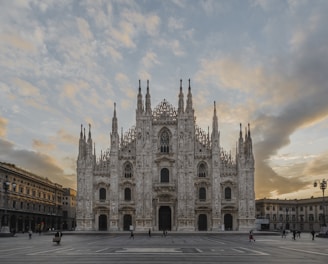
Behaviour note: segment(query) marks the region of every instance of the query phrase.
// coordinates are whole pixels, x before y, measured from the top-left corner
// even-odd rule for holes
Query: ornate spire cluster
[[[251,133],[250,128],[250,126],[249,122],[247,127],[245,127],[245,138],[243,138],[242,129],[242,125],[240,122],[240,132],[238,146],[239,144],[239,155],[243,155],[247,158],[253,158],[252,143]]]
[[[81,159],[85,159],[93,156],[93,146],[91,134],[91,124],[89,124],[89,127],[88,138],[86,141],[86,134],[85,127],[84,129],[82,123],[81,126],[80,136],[79,143],[79,151],[78,158]],[[95,150],[95,145],[94,148]]]

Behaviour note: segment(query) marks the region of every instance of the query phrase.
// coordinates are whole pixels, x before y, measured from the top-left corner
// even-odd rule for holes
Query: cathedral
[[[118,131],[118,115],[114,104],[109,148],[102,152],[97,157],[92,138],[90,124],[87,133],[81,124],[77,165],[77,230],[122,231],[126,230],[145,231],[160,231],[164,230],[181,231],[203,231],[248,230],[254,227],[255,217],[254,161],[250,125],[246,126],[244,134],[240,123],[240,132],[236,136],[236,150],[233,154],[222,149],[215,101],[213,109],[213,117],[211,131],[206,132],[197,126],[194,112],[190,80],[185,101],[181,79],[179,92],[177,110],[165,99],[154,108],[151,107],[150,89],[148,80],[144,100],[140,83],[137,96],[136,115],[136,124],[125,133]]]

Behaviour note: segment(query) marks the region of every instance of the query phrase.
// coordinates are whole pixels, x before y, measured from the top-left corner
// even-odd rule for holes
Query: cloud
[[[2,46],[6,46],[8,49],[14,47],[21,50],[25,52],[29,52],[34,53],[36,52],[36,48],[31,41],[28,40],[21,36],[15,32],[11,32],[13,33],[4,33],[0,34],[1,44],[2,42],[1,46],[4,48],[6,48]]]
[[[73,135],[65,130],[63,129],[61,129],[56,132],[56,136],[55,140],[58,142],[66,144],[76,145],[78,141],[78,140],[77,136]]]
[[[181,18],[177,19],[173,17],[169,17],[168,22],[168,26],[169,30],[173,31],[178,30],[179,30],[183,29],[184,25],[183,19]]]
[[[42,177],[47,178],[53,182],[62,184],[65,187],[70,187],[75,188],[75,184],[76,180],[74,175],[69,174],[65,174],[63,170],[57,163],[54,159],[47,155],[37,152],[33,151],[16,149],[14,145],[8,141],[0,139],[0,149],[2,150],[0,153],[0,160],[9,163],[14,164],[18,167],[29,171],[37,175]]]
[[[31,83],[21,79],[17,78],[16,77],[13,81],[14,86],[18,86],[17,92],[19,96],[28,97],[38,97],[40,96],[40,92],[38,88],[31,84]]]
[[[310,162],[305,164],[307,165],[306,166],[304,170],[304,175],[308,175],[312,177],[314,179],[319,179],[326,178],[328,173],[328,162],[327,164],[328,156],[328,152],[325,152],[318,156]]]
[[[156,42],[159,47],[163,47],[168,49],[173,52],[173,54],[180,57],[180,56],[184,56],[186,53],[183,49],[181,45],[179,40],[175,39],[167,39],[161,38],[163,39],[160,39]]]
[[[39,140],[33,140],[32,147],[38,151],[52,151],[56,149],[56,145],[55,145],[51,143],[44,143],[43,141]]]
[[[79,31],[86,40],[90,40],[93,39],[93,35],[91,31],[90,32],[90,27],[88,22],[83,18],[77,17],[79,18],[76,18]]]
[[[146,14],[146,15],[136,12],[138,11],[125,9],[121,12],[119,21],[117,27],[111,26],[109,35],[111,38],[113,43],[116,43],[116,45],[121,46],[128,48],[135,48],[136,46],[135,40],[140,36],[140,34],[144,33],[149,36],[153,36],[157,35],[160,23],[160,18],[153,14]]]
[[[129,24],[132,26],[133,24],[135,28],[135,29],[139,31],[145,30],[148,35],[153,36],[158,34],[158,30],[160,23],[160,19],[157,15],[151,14],[144,15],[133,10],[124,10],[121,15],[124,20]]]
[[[136,95],[136,94],[135,90],[131,88],[132,86],[130,83],[130,81],[126,75],[122,73],[117,73],[115,77],[115,80],[120,88],[120,89],[128,98],[135,99]]]
[[[0,117],[0,137],[5,137],[7,132],[7,128],[8,120],[6,118]]]
[[[145,56],[142,58],[141,63],[141,64],[144,68],[149,69],[155,65],[155,64],[159,64],[160,62],[158,61],[157,54],[151,51],[150,51],[148,52],[147,52]]]

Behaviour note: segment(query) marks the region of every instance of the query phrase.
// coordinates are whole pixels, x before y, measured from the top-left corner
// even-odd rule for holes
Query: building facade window
[[[227,200],[231,200],[232,195],[231,194],[231,188],[230,187],[226,187],[225,190],[225,199]]]
[[[124,167],[124,177],[127,178],[132,178],[133,174],[132,167],[131,163],[126,163]]]
[[[162,170],[161,168],[160,182],[163,183],[168,183],[169,181],[169,170],[167,168],[163,168]]]
[[[199,188],[199,200],[201,201],[205,201],[206,199],[206,189],[204,187],[200,187],[202,188]]]
[[[106,200],[106,189],[104,188],[100,188],[99,193],[99,200]]]
[[[313,214],[309,214],[309,221],[312,222],[314,221],[314,215]]]
[[[198,167],[198,177],[205,177],[207,176],[207,172],[206,165],[203,163],[201,163]]]
[[[161,133],[160,138],[160,152],[163,153],[169,153],[170,150],[169,145],[170,139],[169,134],[167,130],[165,130]]]
[[[129,188],[125,188],[124,193],[124,200],[127,201],[131,201],[131,189]]]

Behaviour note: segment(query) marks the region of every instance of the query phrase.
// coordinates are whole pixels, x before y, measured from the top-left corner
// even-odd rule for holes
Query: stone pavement
[[[60,244],[53,243],[51,235],[44,234],[40,235],[34,233],[31,240],[27,234],[18,234],[14,237],[6,238],[0,238],[0,263],[79,263],[83,264],[90,263],[157,263],[165,264],[170,263],[286,263],[290,264],[297,263],[326,263],[328,258],[328,240],[323,238],[315,238],[314,242],[309,234],[303,234],[295,242],[290,234],[285,240],[277,235],[263,235],[255,233],[256,242],[249,242],[247,233],[225,233],[215,234],[209,233],[205,234],[191,233],[186,234],[170,232],[167,237],[162,237],[160,233],[155,233],[150,237],[144,233],[135,233],[134,239],[130,238],[129,232],[120,232],[113,234],[105,234],[98,232],[90,232],[86,234],[65,232]]]

